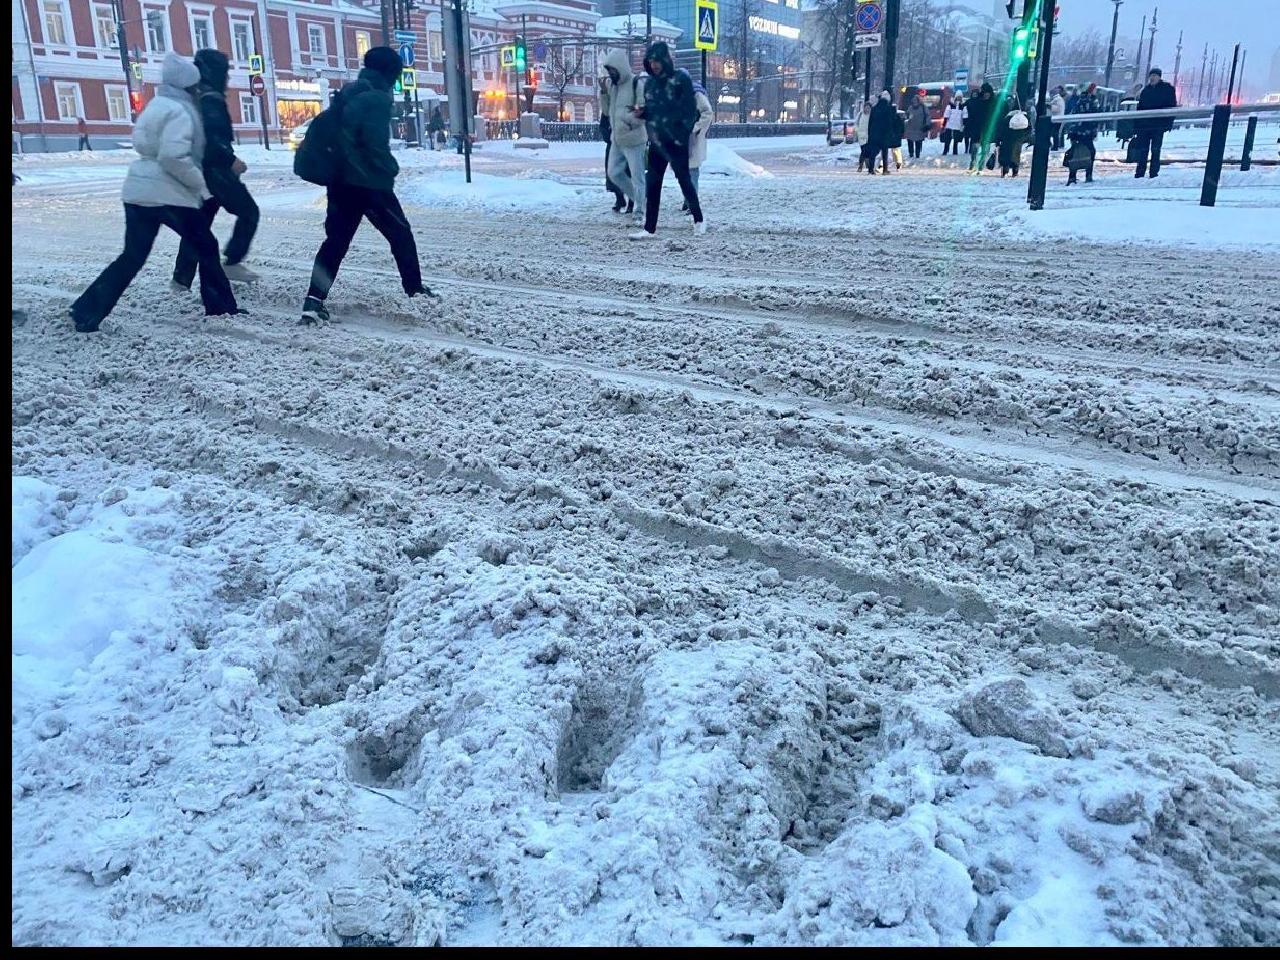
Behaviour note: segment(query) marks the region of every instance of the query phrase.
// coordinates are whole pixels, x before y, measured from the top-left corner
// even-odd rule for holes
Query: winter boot
[[[327,324],[331,321],[330,315],[323,301],[317,298],[309,296],[305,299],[301,317],[297,324],[305,326]]]

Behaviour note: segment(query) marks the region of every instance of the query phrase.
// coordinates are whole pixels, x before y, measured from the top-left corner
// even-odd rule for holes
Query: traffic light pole
[[[1028,202],[1032,210],[1043,210],[1047,183],[1047,175],[1053,131],[1053,123],[1048,110],[1048,87],[1052,42],[1054,31],[1054,11],[1050,10],[1047,17],[1042,12],[1041,17],[1043,44],[1038,53],[1041,60],[1036,115],[1035,137],[1028,194]]]
[[[900,0],[887,0],[885,14],[885,84],[883,89],[894,91],[894,76],[896,61],[897,44],[899,29],[899,8]]]
[[[138,112],[134,109],[132,75],[127,52],[128,48],[125,19],[122,0],[112,0],[112,7],[116,22],[120,57],[126,83],[126,95],[130,110],[131,120],[136,121]]]

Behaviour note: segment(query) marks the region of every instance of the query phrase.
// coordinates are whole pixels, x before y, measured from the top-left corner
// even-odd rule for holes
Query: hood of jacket
[[[220,93],[226,92],[229,69],[229,59],[225,53],[211,49],[202,49],[195,54],[194,63],[198,70],[203,86],[210,90]]]
[[[615,69],[619,77],[618,83],[619,86],[630,81],[633,73],[629,57],[626,51],[621,49],[615,49],[606,56],[603,67]]]
[[[389,93],[394,89],[396,77],[364,66],[359,72],[356,83],[367,83],[375,89]]]
[[[201,81],[201,74],[196,65],[171,50],[164,58],[162,65],[161,78],[163,84],[182,90],[195,86]]]
[[[657,41],[648,48],[645,55],[645,71],[653,74],[648,65],[651,60],[655,60],[661,65],[661,75],[667,77],[673,76],[675,72],[675,65],[668,44],[662,41]]]

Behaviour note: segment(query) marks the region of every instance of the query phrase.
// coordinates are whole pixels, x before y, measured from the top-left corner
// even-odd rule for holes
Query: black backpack
[[[342,120],[343,96],[339,92],[333,99],[330,106],[314,117],[309,124],[305,135],[295,154],[293,168],[295,175],[308,182],[323,186],[335,185],[342,182],[342,163],[344,154],[342,142]]]

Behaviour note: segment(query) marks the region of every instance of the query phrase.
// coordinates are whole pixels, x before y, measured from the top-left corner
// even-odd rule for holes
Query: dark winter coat
[[[342,106],[343,182],[348,185],[383,191],[392,191],[400,167],[389,149],[393,102],[392,91],[396,78],[364,67],[360,72],[356,81],[343,87],[339,94]]]
[[[967,101],[968,119],[966,126],[966,133],[976,141],[986,136],[987,130],[995,105],[995,99],[992,91],[992,96],[988,97],[980,95]],[[984,88],[984,92],[990,90],[989,86]]]
[[[659,41],[650,46],[645,56],[645,68],[651,77],[644,89],[644,115],[650,141],[660,145],[670,144],[687,147],[699,116],[693,84],[687,71],[675,68],[667,43]],[[656,60],[660,68],[655,72],[650,67],[650,60]]]
[[[207,49],[196,52],[194,61],[202,76],[197,101],[205,136],[205,145],[202,164],[204,173],[211,189],[216,191],[217,181],[238,177],[231,169],[236,159],[234,151],[235,135],[225,96],[229,66],[228,56],[218,51]]]
[[[1002,168],[1010,168],[1020,165],[1020,158],[1023,147],[1031,131],[1031,127],[1021,130],[1014,130],[1009,124],[1014,112],[1019,108],[1015,107],[1003,115],[998,122],[994,139],[999,143],[998,159]]]
[[[874,105],[869,118],[868,143],[872,150],[888,149],[901,145],[901,135],[899,131],[900,119],[896,110],[888,100],[880,99]]]
[[[932,125],[928,110],[923,104],[914,104],[907,109],[905,137],[909,140],[916,141],[926,139]]]
[[[1172,85],[1162,80],[1156,83],[1144,86],[1138,100],[1137,111],[1173,108],[1177,106],[1176,90]],[[1134,129],[1139,133],[1167,132],[1173,128],[1173,118],[1153,118],[1151,119],[1134,119]]]
[[[1074,104],[1068,111],[1068,115],[1096,113],[1101,111],[1101,105],[1098,96],[1085,93],[1074,98]],[[1074,142],[1092,142],[1096,137],[1098,123],[1083,123],[1067,125],[1067,135]]]
[[[435,107],[432,112],[428,124],[428,131],[433,133],[441,131],[445,129],[445,122],[439,107]]]

